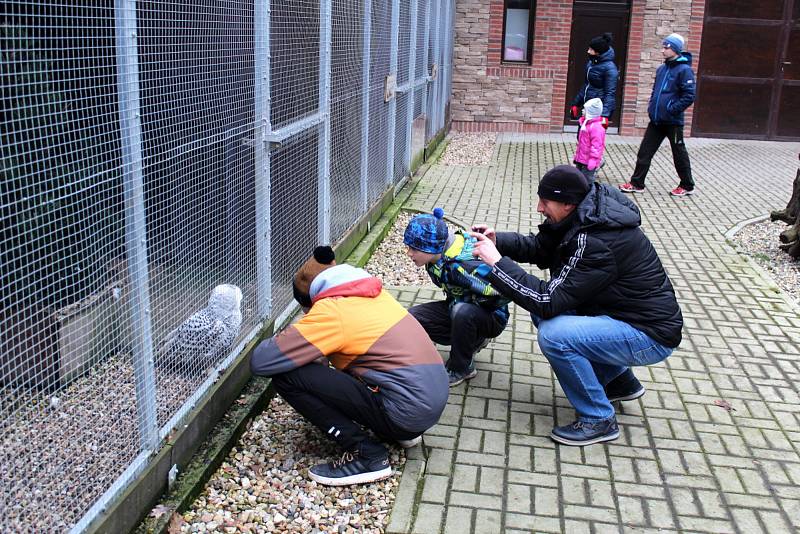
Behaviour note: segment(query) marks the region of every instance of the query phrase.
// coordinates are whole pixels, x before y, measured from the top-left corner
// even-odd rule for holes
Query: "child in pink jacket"
[[[601,164],[603,157],[606,131],[602,124],[602,116],[603,104],[600,98],[594,98],[587,101],[584,106],[584,116],[579,119],[580,126],[577,149],[573,161],[578,169],[583,173],[590,185],[595,181],[596,174]]]

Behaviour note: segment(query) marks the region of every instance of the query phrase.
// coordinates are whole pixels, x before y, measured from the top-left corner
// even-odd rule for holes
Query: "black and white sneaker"
[[[320,464],[309,469],[309,477],[320,484],[328,486],[340,486],[369,483],[387,478],[392,475],[392,470],[389,462],[387,450],[381,445],[368,441],[363,441],[351,450],[344,453],[340,458],[324,464]]]

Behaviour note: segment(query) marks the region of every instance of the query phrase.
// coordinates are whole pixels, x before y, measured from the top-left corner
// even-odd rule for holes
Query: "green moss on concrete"
[[[135,531],[139,534],[161,534],[167,531],[171,519],[175,513],[179,514],[187,510],[202,491],[207,482],[220,466],[233,446],[237,443],[247,427],[249,421],[262,412],[273,396],[270,380],[262,377],[253,377],[243,390],[237,402],[233,404],[203,443],[191,461],[179,475],[173,486],[159,504],[159,510],[164,511],[157,517],[147,517]]]

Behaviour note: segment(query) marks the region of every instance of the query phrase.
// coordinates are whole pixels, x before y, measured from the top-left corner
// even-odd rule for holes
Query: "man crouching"
[[[260,343],[253,353],[250,370],[256,375],[271,376],[276,391],[297,411],[345,450],[341,458],[309,469],[309,476],[320,484],[337,486],[372,482],[392,475],[387,448],[369,437],[365,427],[383,439],[395,441],[405,448],[419,444],[421,434],[436,423],[445,407],[448,395],[448,376],[438,352],[420,325],[382,286],[381,281],[363,270],[346,264],[337,265],[331,247],[317,247],[312,258],[306,261],[293,278],[294,296],[306,313],[300,320],[277,335]]]

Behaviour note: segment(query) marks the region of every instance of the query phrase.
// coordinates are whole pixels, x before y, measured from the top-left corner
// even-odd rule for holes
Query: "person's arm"
[[[529,274],[509,258],[505,256],[495,263],[487,278],[498,291],[521,307],[543,319],[548,319],[577,308],[616,280],[618,276],[615,260],[610,250],[601,242],[587,238],[586,234],[580,234],[576,237],[577,246],[563,268],[548,281],[544,281],[534,275]]]
[[[587,164],[588,169],[592,171],[598,169],[603,155],[606,131],[604,127],[600,126],[595,126],[590,133],[590,140],[589,161]]]
[[[340,317],[335,305],[323,299],[313,305],[310,311],[295,324],[269,339],[262,341],[253,352],[250,365],[254,375],[271,376],[287,372],[339,351],[343,343],[343,337]]]
[[[618,81],[618,71],[615,65],[607,70],[604,77],[603,98],[602,96],[603,107],[602,116],[610,119],[613,110],[616,106],[616,92]]]
[[[690,67],[680,69],[682,70],[676,82],[678,93],[678,97],[671,102],[671,112],[676,114],[684,111],[695,101],[695,81],[694,74]]]
[[[515,232],[496,232],[496,248],[501,255],[509,257],[514,261],[535,264],[542,268],[546,267],[549,263],[550,259],[550,251],[554,249],[555,244],[547,242],[542,234],[535,235],[532,233],[526,236]]]

